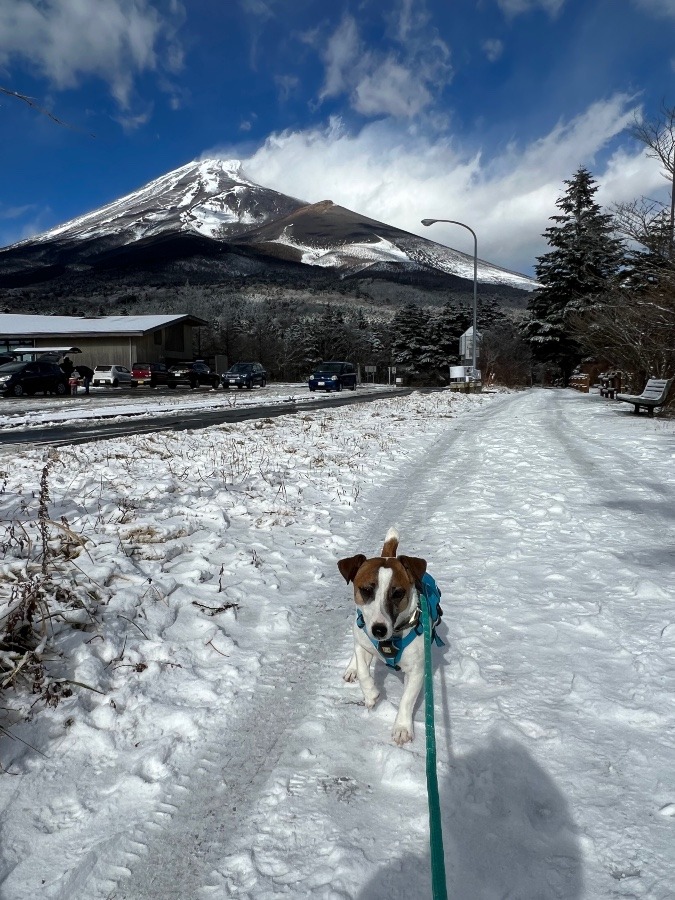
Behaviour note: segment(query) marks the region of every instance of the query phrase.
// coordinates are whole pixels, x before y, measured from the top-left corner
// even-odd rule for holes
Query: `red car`
[[[173,388],[176,388],[176,382],[172,377],[167,366],[161,363],[135,363],[132,367],[131,387],[135,387],[146,384],[153,388],[163,384]]]

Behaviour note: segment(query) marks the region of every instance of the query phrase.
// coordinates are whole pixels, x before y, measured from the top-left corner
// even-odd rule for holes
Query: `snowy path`
[[[632,560],[663,546],[664,522],[675,507],[675,485],[635,478],[635,458],[588,436],[589,426],[566,394],[537,392],[486,407],[421,452],[369,500],[366,521],[349,523],[347,550],[375,552],[389,524],[398,522],[407,552],[427,554],[445,591],[448,632],[460,655],[449,652],[439,738],[442,753],[451,896],[582,897],[582,841],[590,857],[597,851],[592,831],[614,830],[609,847],[603,834],[600,864],[610,872],[607,895],[626,877],[633,884],[647,861],[636,857],[634,847],[661,802],[648,811],[630,783],[633,764],[649,765],[657,784],[673,761],[672,733],[661,745],[655,699],[673,714],[672,694],[653,695],[672,660],[653,658],[636,604],[641,599],[668,599],[663,589],[621,560],[628,546]],[[217,821],[217,842],[236,831],[235,852],[225,856],[206,896],[354,896],[361,871],[379,860],[377,875],[359,897],[411,896],[415,889],[407,869],[415,869],[427,885],[421,727],[413,754],[386,746],[393,707],[387,704],[367,730],[352,705],[336,719],[334,711],[345,705],[338,679],[350,645],[328,663],[329,677],[322,679],[316,649],[339,629],[340,618],[321,611],[335,588],[335,575],[327,595],[303,613],[285,670],[292,686],[284,691],[284,672],[274,672],[237,733],[246,735],[234,754],[212,755],[191,809],[196,832],[204,842]],[[185,875],[185,861],[171,834],[161,834],[127,898],[161,897]],[[353,795],[339,819],[315,815],[317,792]],[[342,746],[339,760],[312,753],[314,729],[332,728]],[[363,827],[349,840],[350,806],[366,813],[374,854],[362,846]],[[567,784],[593,799],[591,816],[568,807]],[[633,751],[632,733],[653,728],[653,746]],[[665,826],[661,854],[672,857],[673,828]],[[413,816],[414,838],[398,822],[402,811]],[[185,896],[194,873],[189,874],[172,896]],[[358,880],[338,873],[355,860]],[[675,891],[662,868],[662,897]],[[397,895],[395,874],[401,854],[405,862]],[[213,799],[213,775],[221,775],[225,784]],[[293,833],[293,821],[302,822],[300,847]],[[217,810],[226,802],[237,810],[224,817]],[[644,873],[654,897],[659,879]],[[544,770],[551,747],[558,763]],[[652,638],[663,628],[663,619],[652,623]],[[239,814],[258,800],[248,821]],[[179,815],[181,838],[191,840]],[[527,746],[541,748],[533,758]],[[383,837],[388,857],[381,859]]]
[[[460,900],[642,898],[661,900],[675,896],[675,616],[671,578],[675,556],[675,440],[672,424],[626,415],[616,405],[571,392],[535,391],[476,399],[446,421],[439,417],[439,400],[411,398],[382,406],[388,450],[372,460],[350,503],[323,503],[306,490],[303,520],[255,531],[254,564],[237,582],[242,609],[220,641],[235,669],[213,675],[200,696],[197,676],[189,685],[203,711],[192,739],[176,743],[164,760],[141,754],[128,780],[99,771],[109,789],[71,809],[64,784],[49,807],[58,829],[73,828],[73,864],[42,892],[50,900],[121,900],[317,898],[321,900],[374,900],[430,896],[422,711],[418,708],[415,744],[399,750],[389,739],[401,686],[397,676],[378,671],[384,698],[367,714],[358,689],[340,681],[350,650],[350,593],[337,572],[335,559],[357,552],[375,554],[390,523],[399,526],[402,552],[425,557],[443,592],[445,650],[436,652],[437,736],[449,896]],[[195,565],[220,564],[227,543],[195,534]],[[18,864],[0,891],[1,900],[28,900],[31,877]],[[75,819],[103,833],[85,854]],[[39,805],[39,787],[22,785],[16,796],[19,806]],[[32,821],[29,815],[4,831],[3,846]],[[354,411],[360,431],[370,428],[364,411]],[[353,473],[344,471],[344,491],[356,484]],[[254,595],[266,598],[258,607],[243,600]],[[52,848],[68,854],[67,838]]]

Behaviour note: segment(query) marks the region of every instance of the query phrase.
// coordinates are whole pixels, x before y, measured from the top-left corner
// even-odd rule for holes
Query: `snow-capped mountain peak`
[[[257,184],[246,177],[240,160],[208,158],[187,163],[111,203],[3,251],[0,257],[11,283],[31,278],[36,266],[86,266],[114,256],[114,265],[122,265],[125,254],[134,258],[133,265],[143,267],[151,260],[153,244],[179,241],[181,255],[201,253],[211,258],[225,250],[257,258],[263,267],[294,263],[341,277],[360,275],[389,278],[448,275],[470,280],[473,274],[473,257],[335,204],[330,198],[311,204]],[[479,282],[530,291],[537,286],[533,279],[479,259],[478,274]],[[206,244],[194,241],[197,236],[206,239]],[[205,272],[213,263],[204,262]]]
[[[301,206],[302,202],[256,185],[243,174],[240,160],[205,159],[189,163],[150,182],[139,189],[92,212],[71,220],[39,236],[37,241],[64,240],[88,240],[112,236],[123,237],[125,243],[157,235],[169,231],[190,231],[209,237],[218,237],[224,226],[230,234],[265,224],[272,218],[284,215]]]

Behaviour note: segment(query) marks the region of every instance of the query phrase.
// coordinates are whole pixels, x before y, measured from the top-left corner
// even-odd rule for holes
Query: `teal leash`
[[[431,658],[431,629],[427,597],[425,592],[422,596],[421,608],[425,650],[425,669],[424,674],[425,696],[426,767],[426,772],[429,815],[429,831],[432,883],[432,900],[447,900],[447,891],[441,818],[436,765],[436,750],[432,669]]]

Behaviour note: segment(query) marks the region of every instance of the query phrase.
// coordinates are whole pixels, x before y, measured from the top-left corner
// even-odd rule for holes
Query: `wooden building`
[[[168,364],[193,358],[193,329],[207,325],[206,321],[191,315],[121,315],[93,318],[20,314],[0,314],[0,352],[10,352],[15,348],[78,347],[77,362],[90,366],[117,364],[131,368],[135,362],[164,362]]]

